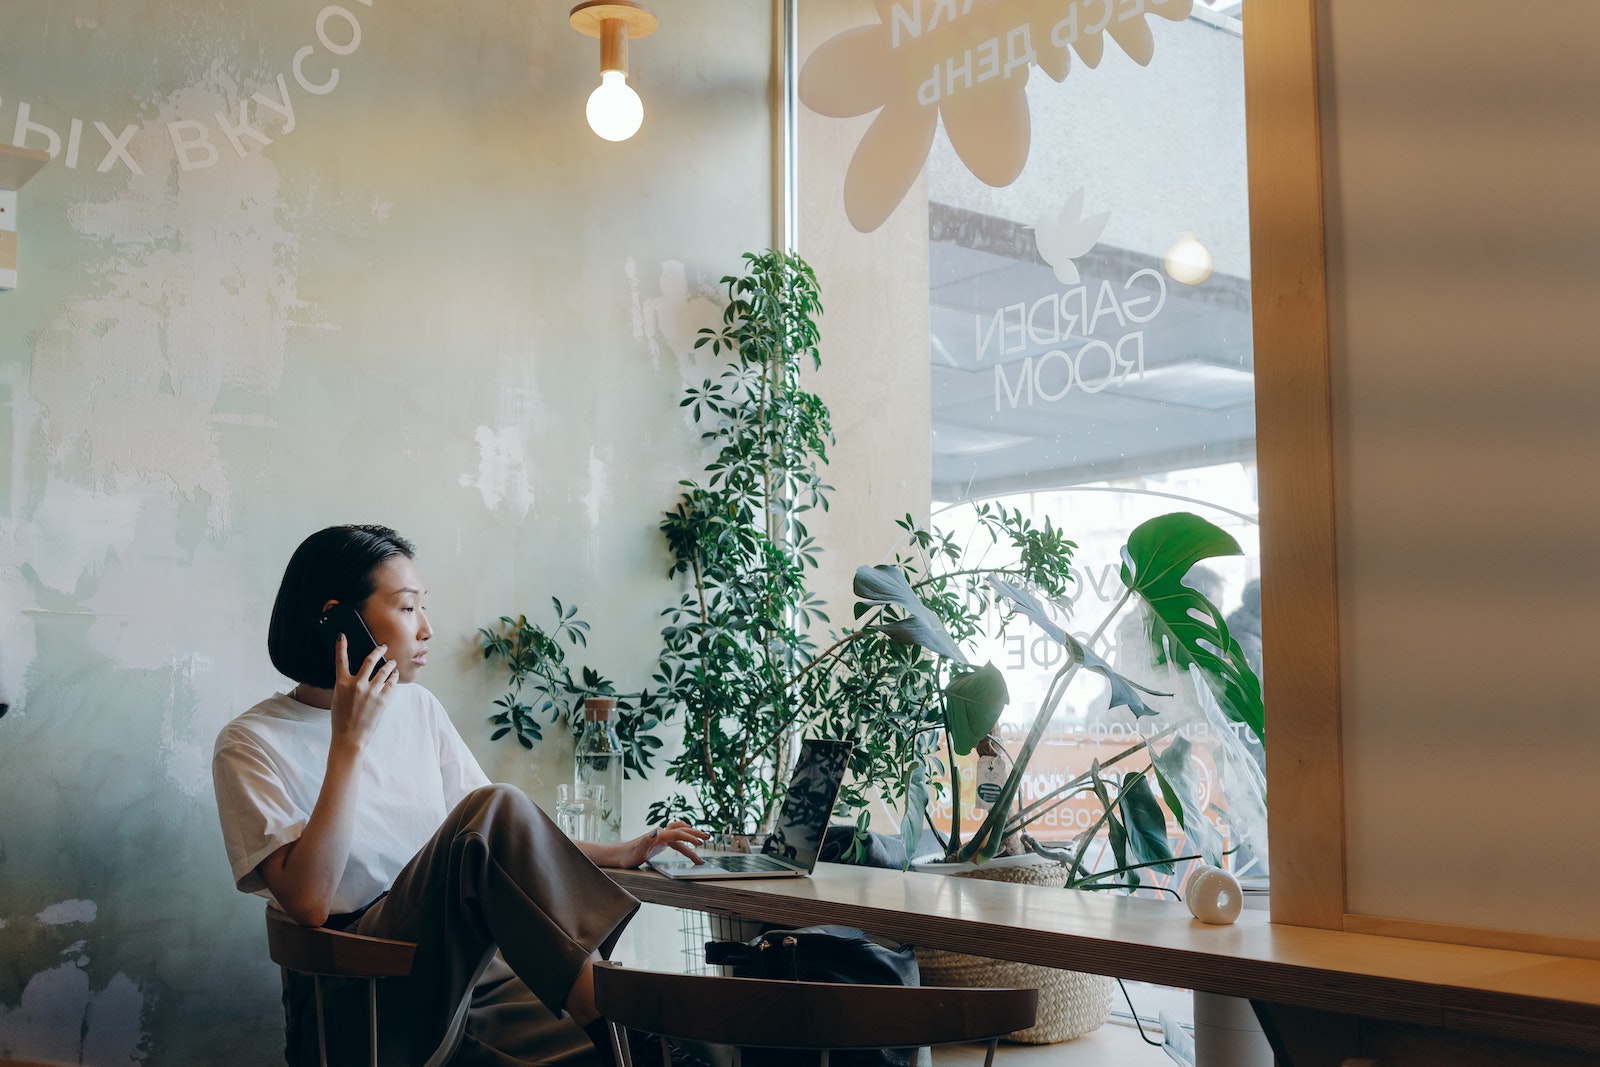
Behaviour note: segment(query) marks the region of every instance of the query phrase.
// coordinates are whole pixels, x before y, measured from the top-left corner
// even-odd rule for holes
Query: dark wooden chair
[[[740,1048],[765,1048],[818,1051],[821,1067],[826,1067],[830,1050],[904,1048],[987,1040],[985,1067],[991,1067],[996,1046],[1003,1035],[1034,1025],[1037,1009],[1037,989],[1020,989],[882,986],[822,983],[686,975],[633,969],[604,961],[595,966],[595,993],[598,1010],[608,1020],[618,1063],[635,1067],[621,1028],[630,1028],[660,1037],[664,1064],[670,1065],[668,1039],[735,1046],[735,1067],[740,1067]]]
[[[372,1067],[378,1067],[378,1039],[377,979],[387,977],[398,977],[410,974],[417,945],[412,942],[372,937],[325,927],[303,926],[270,904],[266,910],[269,955],[280,967],[313,976],[317,1019],[319,1054],[322,1067],[328,1066],[321,981],[322,977],[365,978],[368,982],[368,1020]],[[454,1050],[464,1026],[468,1001],[464,999],[449,1033],[428,1063],[430,1067],[444,1062]]]

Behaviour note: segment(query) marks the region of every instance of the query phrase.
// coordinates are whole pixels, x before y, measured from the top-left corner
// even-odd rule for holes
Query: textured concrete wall
[[[583,100],[598,78],[598,46],[566,27],[567,2],[323,0],[8,0],[0,9],[0,139],[58,152],[21,194],[21,284],[0,297],[0,676],[14,708],[0,725],[0,1053],[98,1064],[280,1063],[281,1019],[257,901],[232,891],[208,778],[211,741],[224,721],[284,684],[265,658],[266,617],[286,557],[308,531],[339,521],[385,521],[416,541],[437,637],[425,683],[441,696],[490,772],[546,800],[567,772],[567,747],[489,745],[483,720],[498,683],[480,667],[473,631],[503,613],[543,611],[551,594],[578,603],[597,628],[588,661],[623,680],[644,681],[669,587],[654,522],[698,454],[676,402],[686,376],[705,376],[689,347],[696,327],[717,314],[716,279],[770,239],[768,6],[741,0],[677,0],[657,34],[634,45],[634,80],[647,105],[645,129],[625,145],[601,143],[583,124]],[[628,805],[637,826],[647,793]]]

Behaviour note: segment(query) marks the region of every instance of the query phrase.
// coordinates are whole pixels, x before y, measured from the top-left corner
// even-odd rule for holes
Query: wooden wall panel
[[[1269,4],[1247,0],[1244,41],[1262,555],[1262,600],[1269,794],[1273,921],[1337,929],[1343,921],[1343,823],[1338,646],[1326,294],[1315,10],[1312,0],[1278,0]]]

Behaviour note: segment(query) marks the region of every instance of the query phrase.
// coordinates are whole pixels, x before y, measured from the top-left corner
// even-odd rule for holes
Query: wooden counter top
[[[836,922],[918,945],[1084,971],[1277,1003],[1600,1052],[1600,961],[1271,924],[1262,912],[1246,911],[1234,925],[1214,926],[1195,921],[1177,901],[1149,900],[821,863],[813,878],[678,882],[649,871],[608,871],[617,883],[650,903],[731,915],[794,926]]]

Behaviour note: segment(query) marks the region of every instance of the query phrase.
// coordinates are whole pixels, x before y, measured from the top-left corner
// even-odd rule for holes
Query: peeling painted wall
[[[367,0],[333,6],[319,0],[8,0],[0,9],[0,139],[57,153],[20,194],[21,266],[18,290],[0,294],[0,686],[14,705],[0,725],[0,1054],[98,1064],[281,1063],[281,1015],[258,902],[232,890],[210,793],[209,750],[221,724],[284,683],[265,658],[267,613],[287,556],[309,531],[339,521],[385,521],[416,541],[438,638],[425,683],[440,695],[490,773],[547,800],[568,768],[559,740],[532,754],[488,742],[483,720],[499,681],[481,668],[473,632],[501,614],[541,610],[551,594],[579,604],[596,628],[588,661],[612,676],[644,678],[670,588],[654,523],[698,455],[676,400],[686,377],[706,374],[692,336],[718,313],[717,279],[770,240],[767,5],[740,0],[674,0],[655,35],[633,46],[633,80],[647,106],[644,130],[624,145],[601,142],[583,124],[583,101],[598,78],[598,46],[566,26],[567,2]],[[636,824],[651,794],[640,789],[628,806]]]

